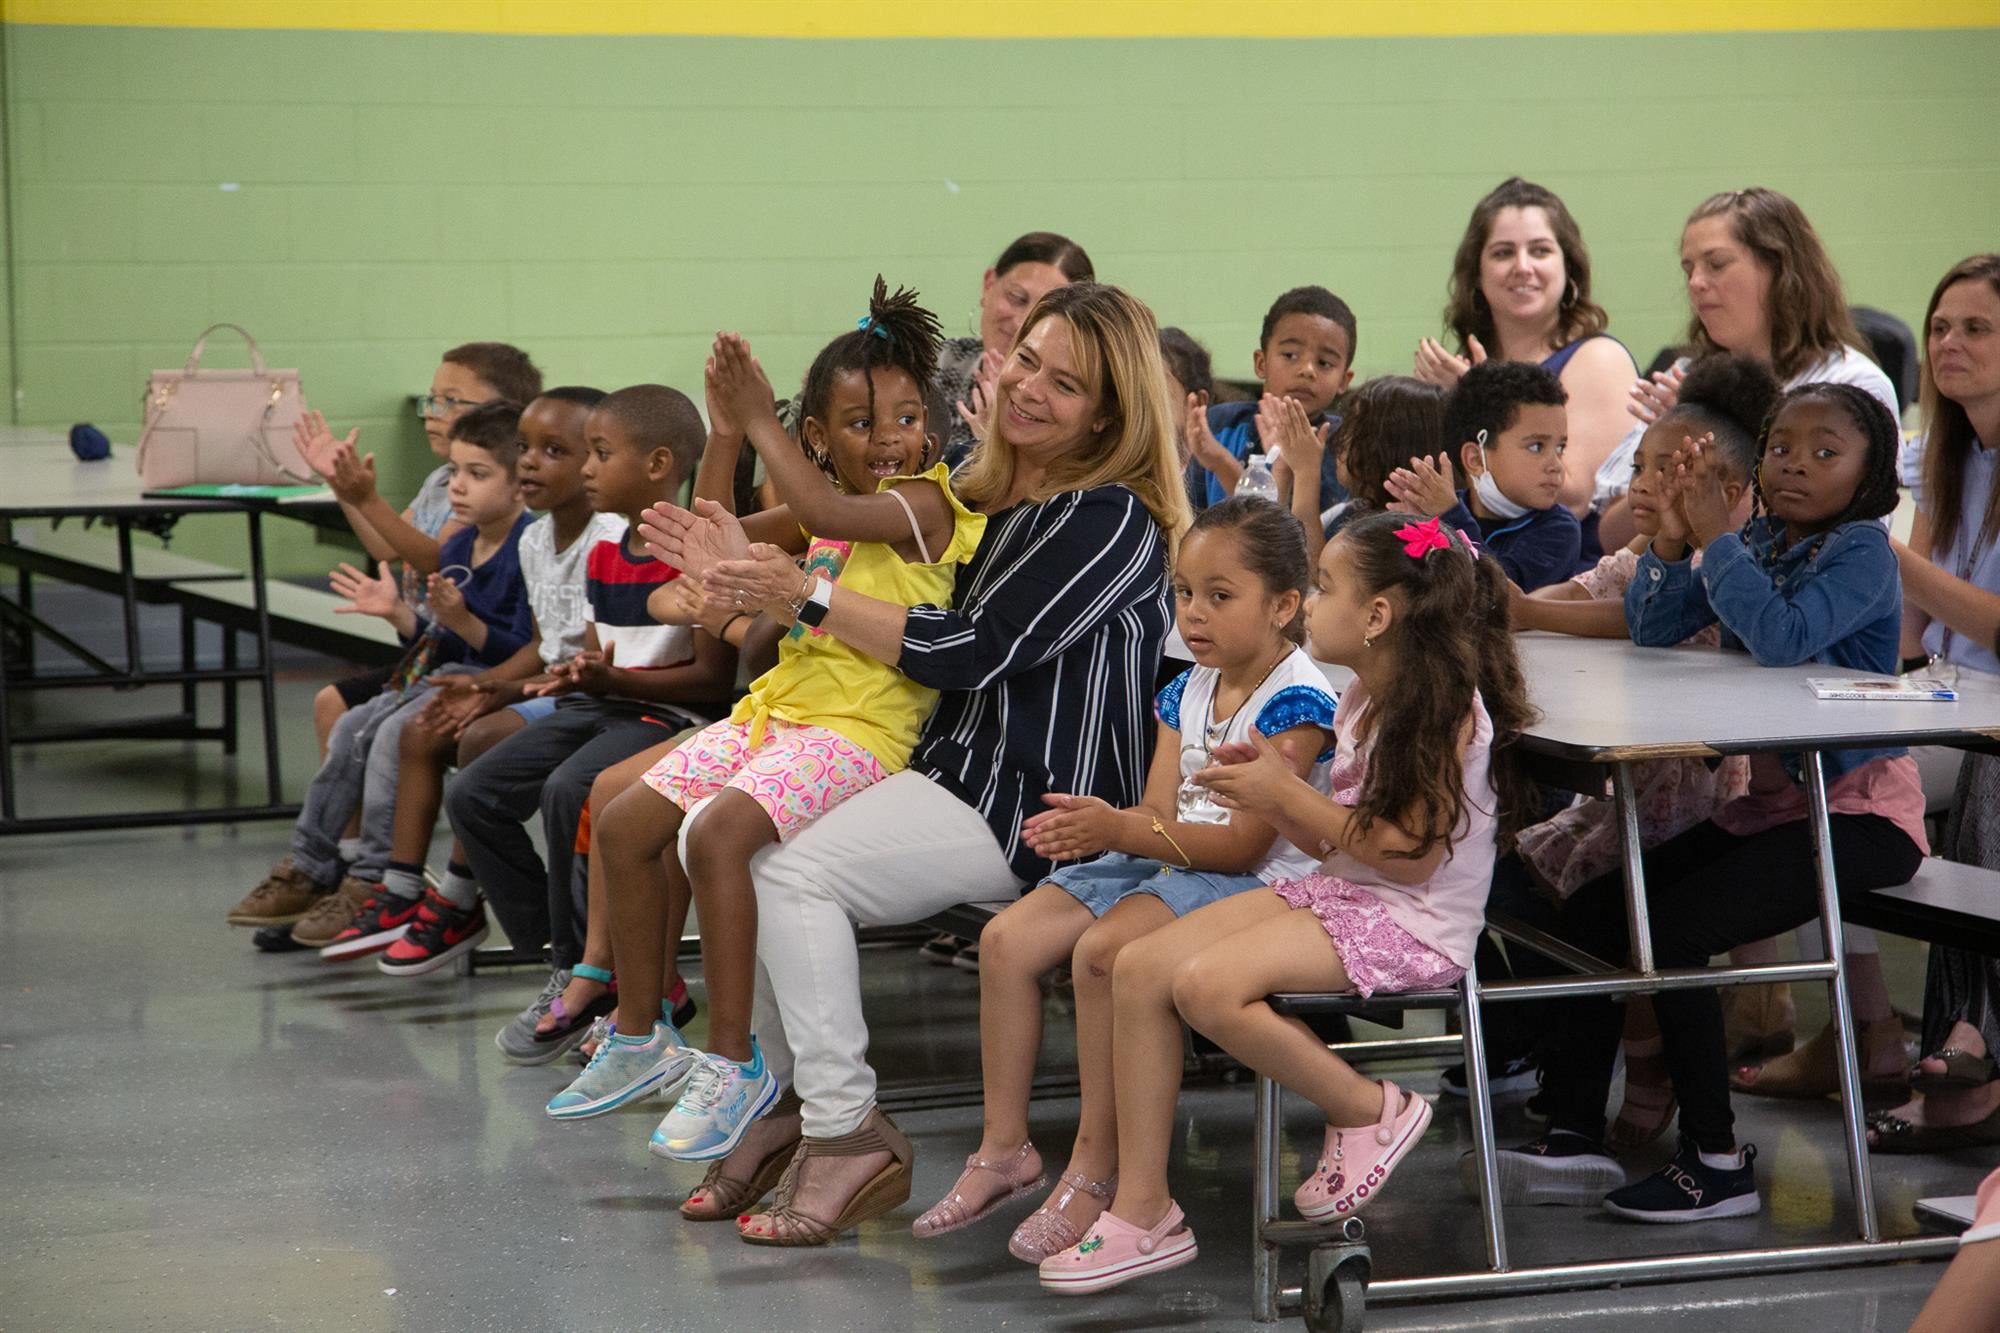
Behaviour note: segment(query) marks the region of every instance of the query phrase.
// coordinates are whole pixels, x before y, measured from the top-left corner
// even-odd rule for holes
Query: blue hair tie
[[[870,333],[885,341],[890,341],[890,335],[888,331],[874,320],[873,316],[865,316],[857,321],[857,329]]]

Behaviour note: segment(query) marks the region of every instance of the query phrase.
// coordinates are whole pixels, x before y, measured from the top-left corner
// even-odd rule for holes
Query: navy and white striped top
[[[957,574],[953,609],[910,608],[899,668],[912,679],[942,691],[910,763],[980,812],[1017,875],[1035,884],[1051,869],[1019,836],[1023,819],[1046,808],[1039,798],[1050,792],[1094,795],[1121,809],[1137,803],[1143,791],[1155,730],[1151,708],[1152,688],[1171,618],[1167,542],[1146,507],[1131,490],[1115,485],[1062,494],[1040,504],[1023,504],[991,515],[979,551]]]

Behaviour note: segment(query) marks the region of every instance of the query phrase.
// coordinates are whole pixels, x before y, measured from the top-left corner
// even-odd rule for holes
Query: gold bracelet
[[[1192,869],[1191,859],[1167,830],[1164,823],[1155,815],[1151,820],[1153,831],[1163,838],[1168,841],[1182,861],[1181,869]]]

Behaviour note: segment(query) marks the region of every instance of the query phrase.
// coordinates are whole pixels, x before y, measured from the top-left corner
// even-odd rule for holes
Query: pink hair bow
[[[1404,542],[1405,553],[1411,558],[1422,560],[1431,550],[1450,549],[1450,539],[1441,528],[1439,518],[1433,517],[1421,523],[1409,523],[1392,533],[1395,538]]]

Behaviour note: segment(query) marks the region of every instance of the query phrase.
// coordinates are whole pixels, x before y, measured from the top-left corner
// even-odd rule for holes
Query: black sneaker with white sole
[[[1679,1224],[1755,1214],[1762,1209],[1754,1175],[1755,1145],[1745,1145],[1737,1151],[1737,1165],[1726,1167],[1708,1166],[1692,1141],[1683,1137],[1674,1158],[1656,1173],[1608,1195],[1602,1203],[1606,1211],[1631,1220],[1663,1224]]]
[[[1539,1086],[1539,1070],[1530,1059],[1523,1057],[1508,1060],[1497,1066],[1489,1065],[1489,1082],[1492,1094],[1496,1097],[1537,1090]],[[1439,1091],[1447,1095],[1462,1098],[1469,1096],[1468,1072],[1463,1062],[1445,1067],[1440,1076]]]
[[[1495,1156],[1502,1204],[1596,1206],[1612,1191],[1623,1185],[1626,1177],[1616,1160],[1601,1143],[1572,1132],[1556,1130],[1519,1147],[1501,1149]],[[1475,1155],[1469,1152],[1460,1157],[1460,1179],[1469,1196],[1478,1197],[1478,1167]]]

